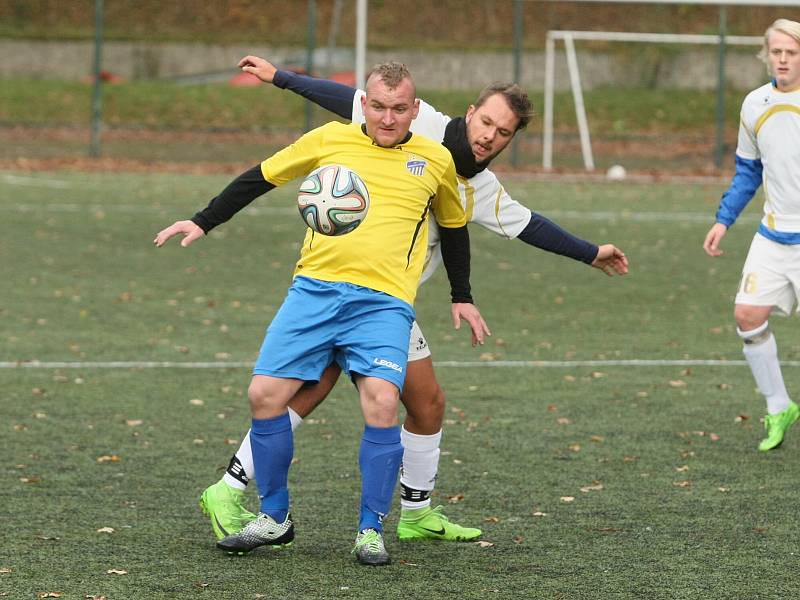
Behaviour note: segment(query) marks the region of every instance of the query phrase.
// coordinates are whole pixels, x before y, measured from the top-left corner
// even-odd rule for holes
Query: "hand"
[[[708,255],[714,257],[722,255],[723,251],[719,250],[719,245],[722,239],[725,235],[728,227],[720,223],[715,223],[708,232],[703,243],[703,248]]]
[[[197,239],[203,237],[204,233],[203,229],[190,220],[178,221],[158,233],[153,242],[157,247],[161,247],[172,237],[179,234],[183,234],[183,238],[181,241],[181,247],[187,247]]]
[[[262,81],[266,83],[272,83],[277,69],[273,64],[262,58],[253,55],[249,55],[244,57],[239,61],[238,66],[242,71],[250,73],[257,77]]]
[[[485,340],[485,336],[492,334],[489,329],[477,308],[474,304],[466,303],[453,303],[451,306],[451,314],[453,325],[456,330],[460,329],[462,318],[466,320],[470,326],[472,331],[472,346],[474,347],[479,344],[483,345]]]
[[[628,261],[624,253],[612,244],[606,244],[599,246],[597,255],[591,264],[591,266],[601,270],[610,277],[615,274],[624,275],[628,273]]]

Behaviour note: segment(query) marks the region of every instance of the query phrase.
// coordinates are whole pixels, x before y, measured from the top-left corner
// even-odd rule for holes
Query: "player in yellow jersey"
[[[288,474],[293,452],[293,436],[287,404],[304,383],[318,381],[327,366],[335,360],[356,383],[365,423],[359,458],[362,481],[361,514],[354,552],[362,564],[382,565],[390,562],[382,536],[382,520],[389,510],[402,452],[397,412],[405,374],[415,295],[427,248],[427,215],[432,212],[441,228],[443,252],[451,285],[453,323],[458,327],[462,318],[470,324],[474,343],[482,343],[489,330],[471,300],[469,280],[469,244],[465,214],[458,198],[453,158],[441,145],[408,131],[419,106],[410,72],[398,62],[378,65],[368,76],[363,106],[365,125],[330,123],[307,134],[235,180],[202,211],[189,220],[177,222],[158,233],[153,243],[160,247],[174,235],[184,235],[182,245],[186,247],[216,225],[226,221],[259,195],[325,164],[344,164],[360,174],[370,193],[370,213],[362,225],[345,236],[327,237],[308,231],[288,295],[268,328],[248,391],[252,417],[250,438],[261,505],[259,515],[240,531],[218,542],[218,547],[237,554],[259,547],[288,545],[294,538],[294,525],[289,511]]]

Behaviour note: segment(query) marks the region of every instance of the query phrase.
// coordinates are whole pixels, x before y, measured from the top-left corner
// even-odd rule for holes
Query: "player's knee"
[[[445,407],[445,394],[441,388],[437,385],[422,397],[416,397],[411,401],[403,401],[406,407],[408,428],[414,432],[436,433],[441,429],[444,417]]]
[[[736,305],[734,309],[734,318],[739,329],[744,332],[752,331],[761,327],[767,322],[768,314],[766,316],[762,307],[753,307],[746,305]]]
[[[374,389],[369,393],[362,395],[362,402],[365,419],[369,425],[381,427],[388,427],[396,424],[397,419],[398,399],[398,395],[396,389]]]
[[[262,380],[254,379],[250,384],[248,391],[248,398],[252,414],[260,413],[266,410],[277,408],[275,398],[268,384]]]

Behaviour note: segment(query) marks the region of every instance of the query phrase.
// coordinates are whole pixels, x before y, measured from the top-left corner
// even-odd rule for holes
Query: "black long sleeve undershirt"
[[[321,79],[278,69],[273,77],[273,84],[282,89],[287,89],[308,99],[326,109],[349,121],[352,117],[352,106],[356,90],[352,87],[325,79]]]
[[[277,187],[264,179],[260,165],[256,165],[233,180],[219,195],[212,199],[208,206],[194,215],[191,220],[207,233],[215,227],[229,220],[238,212],[250,204],[254,199]]]
[[[451,228],[439,227],[442,257],[443,261],[451,287],[451,297],[453,303],[473,303],[470,282],[470,243],[468,230],[466,225],[458,228]]]
[[[545,217],[532,211],[529,223],[517,237],[517,239],[541,249],[590,264],[594,261],[598,252],[598,246],[576,237]]]

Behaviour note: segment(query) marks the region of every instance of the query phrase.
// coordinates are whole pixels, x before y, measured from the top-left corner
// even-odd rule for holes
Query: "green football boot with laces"
[[[438,505],[435,509],[428,507],[417,509],[402,509],[397,528],[397,535],[399,540],[404,541],[427,540],[458,541],[473,541],[480,537],[483,532],[479,529],[466,527],[453,523],[442,513],[443,507]]]
[[[352,553],[356,555],[357,560],[362,564],[373,566],[380,566],[390,564],[390,557],[385,547],[382,534],[374,529],[370,528],[358,532]]]
[[[250,522],[256,519],[257,515],[246,509],[243,503],[244,497],[244,490],[237,490],[221,480],[203,490],[199,503],[203,513],[209,517],[215,535],[218,540],[239,532]]]
[[[800,407],[795,403],[790,401],[789,407],[780,413],[773,415],[766,415],[764,419],[765,427],[767,431],[767,436],[759,445],[759,451],[768,451],[778,447],[783,441],[784,436],[789,427],[797,421],[800,416]]]

